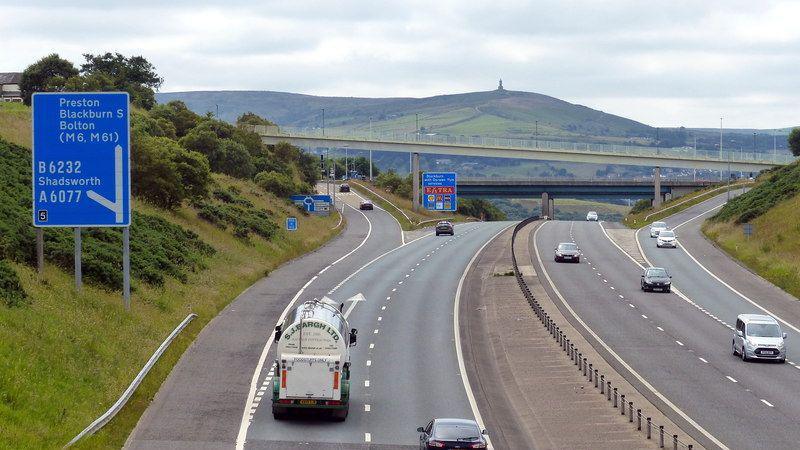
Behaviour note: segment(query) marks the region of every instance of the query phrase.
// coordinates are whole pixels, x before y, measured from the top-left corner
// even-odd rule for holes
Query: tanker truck
[[[284,419],[292,411],[302,410],[317,411],[321,414],[330,415],[334,420],[344,421],[348,415],[350,386],[350,348],[356,344],[357,330],[351,329],[342,312],[342,307],[326,297],[321,300],[307,301],[295,308],[275,330],[276,354],[272,409],[274,418],[278,420]]]

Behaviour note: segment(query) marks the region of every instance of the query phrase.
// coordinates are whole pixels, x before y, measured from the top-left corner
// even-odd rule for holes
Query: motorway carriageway
[[[311,281],[297,298],[298,302],[326,296],[340,302],[362,293],[366,301],[345,303],[345,308],[351,327],[359,329],[357,346],[351,351],[351,400],[349,416],[344,423],[299,418],[277,421],[272,418],[271,405],[274,347],[269,340],[263,363],[256,375],[255,391],[245,410],[236,447],[249,449],[274,448],[345,448],[340,444],[384,444],[396,448],[417,448],[419,440],[416,428],[425,425],[434,417],[475,418],[476,413],[468,397],[456,353],[453,322],[455,292],[470,260],[487,241],[511,224],[494,222],[457,225],[455,236],[434,236],[430,234],[380,254],[371,260],[353,260],[347,262],[348,274]],[[366,217],[390,216],[382,210],[365,212]]]
[[[663,411],[708,448],[759,449],[794,449],[800,447],[800,428],[797,421],[800,416],[800,365],[800,334],[796,328],[782,324],[788,335],[788,364],[754,362],[745,363],[731,353],[733,329],[738,313],[765,313],[699,266],[703,257],[692,259],[684,249],[657,249],[646,228],[638,236],[644,255],[653,265],[667,268],[673,276],[673,293],[643,293],[639,285],[642,268],[611,241],[603,229],[620,225],[591,222],[563,222],[553,221],[540,226],[531,242],[540,261],[534,261],[553,282],[547,288],[557,299],[556,289],[575,313],[617,357],[643,378],[671,407]],[[695,206],[665,220],[671,226],[676,226],[680,242],[682,233],[699,233],[699,223],[725,201],[724,195]],[[584,255],[580,264],[554,263],[552,249],[560,242],[576,242]],[[791,325],[796,325],[800,305],[785,302],[779,306]],[[743,269],[740,277],[758,278]],[[616,359],[607,350],[604,355],[611,360]]]

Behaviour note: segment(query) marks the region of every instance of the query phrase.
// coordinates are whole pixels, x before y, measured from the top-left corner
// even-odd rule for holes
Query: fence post
[[[642,418],[641,409],[637,409],[637,430],[640,431],[641,431],[642,428],[641,419]]]
[[[605,392],[605,388],[604,375],[601,375],[600,378],[600,390],[601,394],[604,394]]]
[[[629,412],[629,423],[633,423],[633,402],[631,401],[628,402]]]
[[[665,426],[661,425],[659,427],[659,448],[664,448],[664,427]]]
[[[647,417],[646,419],[647,431],[646,429],[647,435],[647,439],[651,439],[651,435],[652,421],[650,417]]]
[[[590,382],[593,381],[592,373],[593,367],[591,363],[589,365],[588,375],[588,379]]]
[[[678,450],[678,436],[679,435],[675,434],[673,436],[673,450]]]
[[[611,390],[612,388],[611,383],[612,385],[611,381],[607,381],[606,383],[607,383],[606,389],[607,399],[609,402],[611,399]]]
[[[621,394],[620,398],[621,404],[621,415],[625,416],[625,394]]]
[[[594,376],[595,388],[598,388],[598,370],[596,369],[594,369]]]
[[[613,407],[616,409],[618,406],[618,390],[615,386],[615,388],[613,388]]]
[[[587,365],[587,360],[585,357],[582,359],[583,365],[583,374],[585,378],[587,375],[587,370],[586,363]]]

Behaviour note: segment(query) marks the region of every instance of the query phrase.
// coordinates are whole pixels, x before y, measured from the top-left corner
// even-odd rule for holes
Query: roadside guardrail
[[[64,448],[70,447],[84,437],[92,435],[99,430],[111,420],[122,409],[148,373],[177,336],[197,315],[192,312],[179,324],[161,344],[150,358],[118,400],[104,413],[66,444]]]
[[[626,396],[618,391],[618,387],[613,387],[611,381],[606,380],[606,376],[593,366],[574,343],[570,342],[568,336],[544,310],[531,291],[519,269],[514,249],[514,245],[518,232],[527,225],[540,219],[536,216],[524,220],[515,226],[512,234],[511,245],[511,253],[513,269],[519,286],[529,304],[541,322],[565,354],[572,360],[578,371],[582,373],[600,394],[605,396],[611,407],[617,409],[622,416],[627,416],[629,423],[636,423],[637,430],[642,432],[646,435],[646,439],[651,440],[655,435],[659,442],[659,448],[665,448],[669,444],[673,450],[685,449],[692,450],[694,445],[682,442],[677,434],[670,435],[663,425],[658,425],[639,408],[635,408],[634,401],[626,401]]]

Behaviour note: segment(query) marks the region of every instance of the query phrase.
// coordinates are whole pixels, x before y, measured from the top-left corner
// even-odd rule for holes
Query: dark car
[[[644,291],[653,291],[657,289],[666,292],[671,292],[671,280],[672,276],[668,274],[667,269],[656,267],[650,267],[645,269],[643,274],[641,276],[641,289]]]
[[[348,184],[344,183],[342,184],[341,184],[339,188],[339,192],[350,192],[350,187]]]
[[[454,228],[451,222],[447,221],[441,221],[437,223],[435,230],[436,236],[443,234],[447,234],[453,236],[454,234]]]
[[[362,210],[373,210],[374,208],[373,204],[372,202],[368,200],[361,201],[359,209]]]
[[[580,263],[580,250],[575,243],[559,243],[557,247],[554,250],[554,258],[555,262],[571,262]]]
[[[421,433],[420,438],[420,449],[487,449],[486,431],[480,429],[475,421],[466,419],[454,419],[440,418],[434,419],[425,427],[420,427],[416,430]]]

